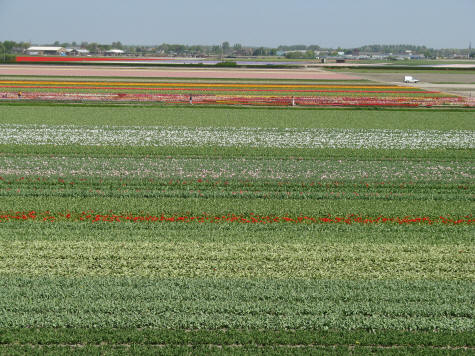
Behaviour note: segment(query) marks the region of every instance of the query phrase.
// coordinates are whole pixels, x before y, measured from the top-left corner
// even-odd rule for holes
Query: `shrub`
[[[218,62],[216,65],[216,66],[221,67],[237,67],[237,63],[234,61],[221,61],[223,62]]]

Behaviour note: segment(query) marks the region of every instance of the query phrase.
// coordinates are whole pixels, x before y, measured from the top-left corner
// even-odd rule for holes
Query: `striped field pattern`
[[[73,352],[88,354],[296,354],[463,354],[474,352],[475,317],[474,170],[474,140],[473,113],[468,109],[377,110],[139,106],[47,105],[24,101],[0,105],[0,354],[67,354]]]

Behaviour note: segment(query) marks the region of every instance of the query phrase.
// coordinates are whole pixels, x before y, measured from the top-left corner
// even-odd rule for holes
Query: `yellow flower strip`
[[[87,82],[61,81],[0,81],[0,84],[22,84],[45,85],[81,85],[94,86],[98,85],[119,86],[170,87],[212,87],[223,88],[221,87],[252,88],[302,88],[306,89],[317,88],[338,88],[345,89],[343,88],[356,89],[407,89],[406,87],[398,86],[378,86],[350,85],[297,85],[275,84],[254,84],[224,83],[153,83],[143,82],[139,83],[131,82],[93,82],[85,81]]]

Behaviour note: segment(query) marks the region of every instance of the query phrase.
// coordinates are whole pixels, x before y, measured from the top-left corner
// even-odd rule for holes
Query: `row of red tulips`
[[[322,224],[382,224],[386,223],[403,225],[416,224],[448,224],[452,225],[465,224],[473,224],[475,221],[470,214],[462,217],[440,216],[436,217],[422,216],[407,216],[401,217],[397,216],[391,217],[381,215],[375,217],[361,216],[353,214],[345,216],[330,216],[332,215],[318,217],[306,216],[280,216],[251,214],[245,215],[225,214],[227,215],[210,215],[206,214],[194,215],[182,214],[184,215],[172,215],[168,214],[154,215],[121,214],[107,213],[95,213],[92,211],[57,213],[53,213],[49,211],[40,212],[32,211],[24,212],[0,213],[0,222],[15,221],[72,221],[107,222],[115,223],[126,222],[133,222],[137,223],[146,222],[175,223],[234,223],[257,224],[287,223]]]

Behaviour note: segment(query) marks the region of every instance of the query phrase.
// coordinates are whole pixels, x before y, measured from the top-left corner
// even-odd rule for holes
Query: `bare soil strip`
[[[326,80],[346,80],[359,79],[359,77],[351,75],[325,71],[317,69],[231,69],[187,68],[162,68],[128,67],[74,66],[29,65],[28,65],[0,65],[0,75],[33,75],[56,76],[88,76],[133,77],[145,77],[162,78],[166,77],[183,78],[209,78],[264,79],[303,79]]]

